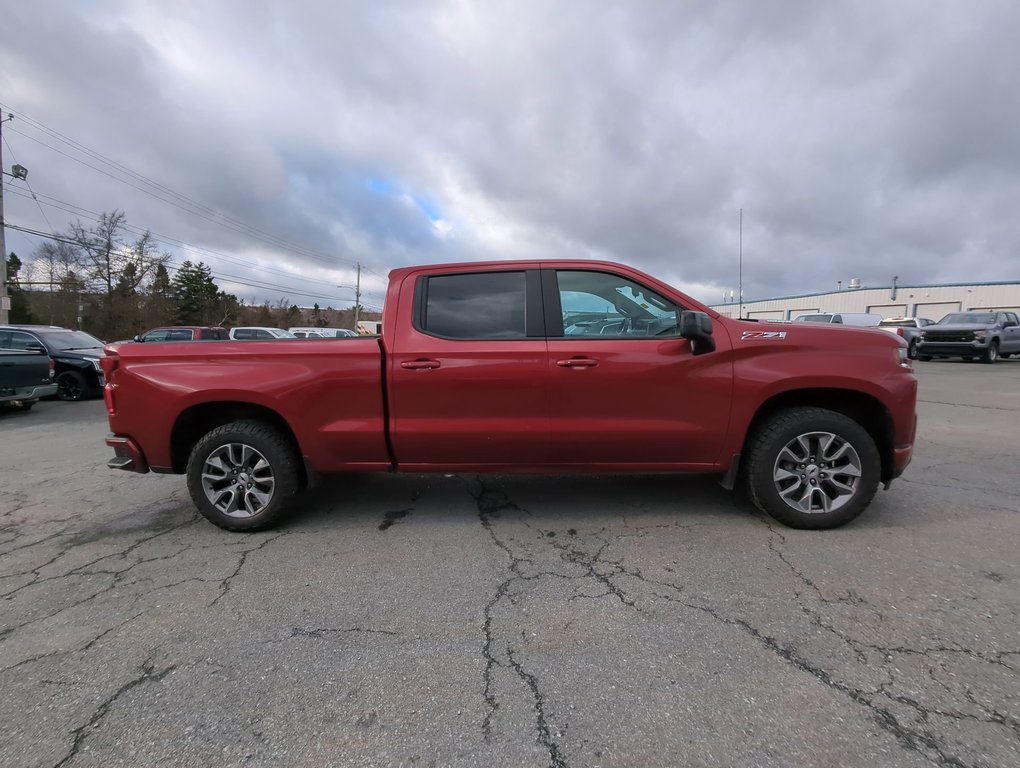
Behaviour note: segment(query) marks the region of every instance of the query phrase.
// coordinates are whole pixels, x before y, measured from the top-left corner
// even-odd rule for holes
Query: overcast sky
[[[57,2],[5,3],[0,26],[0,104],[16,118],[4,125],[4,165],[25,164],[46,219],[21,182],[5,179],[7,221],[38,230],[62,230],[75,216],[52,205],[96,211],[124,210],[131,224],[163,236],[175,262],[204,260],[217,273],[269,288],[253,288],[219,277],[220,286],[247,299],[349,305],[357,260],[365,266],[365,305],[380,307],[387,270],[408,264],[503,258],[594,258],[621,261],[661,277],[707,303],[718,302],[738,284],[738,211],[743,208],[743,285],[746,300],[829,290],[853,277],[869,284],[1020,280],[1020,4],[1014,0],[822,2],[807,0],[736,2],[438,2]],[[29,256],[40,240],[8,230],[7,249]],[[103,157],[88,156],[67,139]]]

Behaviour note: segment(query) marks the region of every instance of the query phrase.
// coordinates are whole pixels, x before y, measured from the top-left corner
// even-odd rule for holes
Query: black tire
[[[988,364],[994,364],[998,359],[999,355],[998,351],[999,345],[997,340],[993,339],[981,358],[981,362]]]
[[[877,490],[881,472],[881,462],[874,440],[858,423],[840,413],[817,407],[797,407],[778,412],[759,425],[748,440],[744,476],[747,491],[751,500],[759,509],[788,526],[800,529],[826,529],[838,527],[857,517],[869,505]],[[793,498],[802,489],[801,499]]]
[[[194,503],[203,516],[216,525],[229,531],[259,531],[271,526],[284,515],[300,490],[302,477],[300,456],[293,443],[276,428],[258,421],[237,421],[215,428],[201,438],[191,452],[186,469],[188,490]]]
[[[930,355],[917,355],[916,359],[922,362],[927,362],[932,360],[932,356]]]
[[[60,400],[69,401],[79,401],[85,398],[88,392],[88,385],[84,376],[74,371],[65,371],[56,378],[58,389],[57,395]]]

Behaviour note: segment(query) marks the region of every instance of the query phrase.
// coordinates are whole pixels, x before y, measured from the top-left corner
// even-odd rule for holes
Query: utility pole
[[[8,324],[9,318],[10,300],[8,294],[6,278],[7,274],[7,253],[5,239],[4,210],[3,201],[3,160],[2,149],[3,145],[2,130],[2,123],[13,119],[13,115],[9,114],[6,120],[0,118],[0,263],[0,311],[0,324]]]
[[[360,298],[361,294],[360,290],[361,266],[360,262],[357,263],[356,295],[356,299],[354,315],[354,322],[355,326],[354,331],[358,334],[358,325],[360,314]]]

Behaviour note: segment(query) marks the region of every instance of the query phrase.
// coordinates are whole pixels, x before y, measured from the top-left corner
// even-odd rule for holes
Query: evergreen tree
[[[174,322],[183,325],[201,325],[208,324],[208,319],[217,312],[217,299],[219,292],[211,274],[211,269],[203,263],[193,264],[186,260],[177,271],[171,285],[174,308]]]
[[[15,253],[11,252],[6,262],[6,282],[11,305],[9,315],[9,319],[12,324],[31,324],[36,322],[29,304],[28,297],[20,286],[19,273],[22,267],[22,263]]]

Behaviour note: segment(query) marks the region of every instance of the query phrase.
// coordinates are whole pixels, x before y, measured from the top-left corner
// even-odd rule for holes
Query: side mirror
[[[691,341],[693,355],[699,355],[714,351],[717,347],[712,336],[712,320],[706,313],[698,311],[680,311],[680,336]]]
[[[136,335],[132,338],[134,342],[143,342],[144,340],[142,336],[140,335]]]

